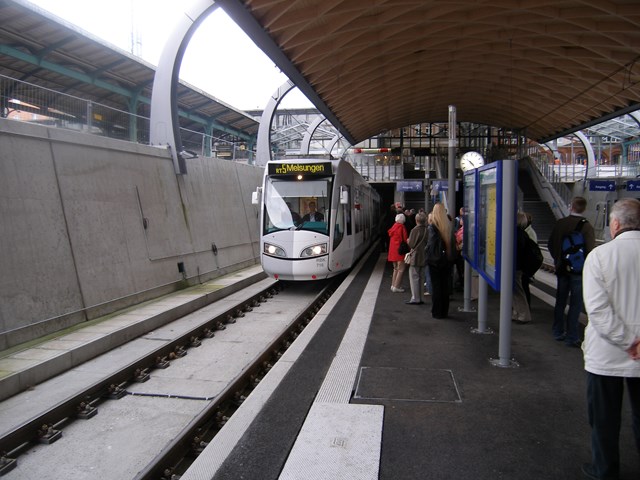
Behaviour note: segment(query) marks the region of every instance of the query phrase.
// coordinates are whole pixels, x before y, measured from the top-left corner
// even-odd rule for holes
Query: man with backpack
[[[556,222],[548,242],[549,251],[554,260],[557,280],[557,288],[552,331],[554,338],[558,341],[564,341],[567,346],[580,347],[581,343],[578,330],[579,316],[583,306],[582,285],[582,270],[586,257],[595,246],[595,233],[593,227],[583,216],[587,205],[586,199],[582,197],[574,197],[570,206],[570,215]],[[565,325],[564,312],[568,301],[569,309]]]

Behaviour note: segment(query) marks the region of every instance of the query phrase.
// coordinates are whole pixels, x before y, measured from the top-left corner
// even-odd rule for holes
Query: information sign
[[[434,189],[440,192],[447,191],[448,191],[448,180],[435,180],[431,181],[432,189]],[[457,192],[459,188],[459,182],[457,179],[455,182],[455,188]]]
[[[501,225],[499,220],[502,216],[502,162],[495,162],[479,169],[478,176],[478,229],[477,254],[476,267],[479,272],[496,291],[500,289],[500,271]]]
[[[403,180],[401,181],[397,181],[397,185],[396,190],[399,192],[423,192],[423,180]]]
[[[640,180],[629,180],[627,181],[627,185],[626,187],[627,191],[639,191],[640,193]]]
[[[589,180],[589,191],[615,191],[616,187],[614,180]]]
[[[464,209],[463,224],[463,246],[462,255],[470,264],[473,268],[477,268],[476,263],[477,251],[476,253],[477,241],[477,223],[476,219],[477,215],[476,195],[477,169],[465,172],[463,180],[463,205]]]

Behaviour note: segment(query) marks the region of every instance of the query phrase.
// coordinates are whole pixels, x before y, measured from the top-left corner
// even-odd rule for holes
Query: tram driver
[[[303,222],[320,222],[324,221],[324,215],[320,212],[317,211],[317,206],[316,202],[312,200],[308,202],[309,213],[304,215],[302,219]]]

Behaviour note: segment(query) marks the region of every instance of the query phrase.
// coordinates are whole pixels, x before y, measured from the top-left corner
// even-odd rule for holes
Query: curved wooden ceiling
[[[524,129],[527,137],[538,140],[556,137],[559,133],[617,112],[621,114],[640,107],[640,2],[636,0],[484,0],[469,1],[417,0],[220,0],[220,4],[295,83],[307,94],[320,110],[330,112],[339,122],[338,128],[352,141],[361,141],[388,129],[424,122],[447,121],[448,104],[456,106],[458,121],[473,122],[512,129]],[[269,43],[285,55],[279,56],[269,52]],[[254,28],[246,28],[248,17]]]

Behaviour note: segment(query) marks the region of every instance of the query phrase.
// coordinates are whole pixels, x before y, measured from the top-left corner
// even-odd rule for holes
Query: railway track
[[[212,316],[199,310],[147,336],[147,343],[160,345],[140,353],[122,367],[113,369],[99,381],[79,389],[67,398],[5,432],[0,438],[1,463],[0,475],[8,479],[36,478],[99,478],[176,479],[220,429],[332,294],[341,279],[325,283],[322,289],[315,283],[311,286],[275,284],[225,307]],[[119,355],[123,347],[97,358],[94,364],[109,363],[108,356]],[[171,341],[157,341],[173,331],[178,332]],[[105,456],[110,457],[110,467],[104,467]],[[124,425],[118,418],[131,417]],[[112,452],[104,450],[105,439]],[[95,368],[87,364],[78,370]],[[42,470],[52,475],[41,476]],[[46,381],[39,389],[46,390]]]
[[[212,315],[207,307],[143,337],[153,348],[130,347],[138,353],[119,368],[113,368],[99,381],[85,387],[0,435],[0,475],[8,479],[55,478],[102,478],[123,478],[175,480],[180,476],[222,427],[327,300],[340,281],[334,280],[321,290],[307,291],[299,284],[290,284],[286,289],[281,282],[245,295],[238,291],[239,300],[224,305]],[[215,389],[194,387],[189,384],[192,380],[203,382],[214,379],[219,384]],[[118,351],[128,349],[123,347],[97,358],[95,363],[110,363],[109,356],[119,355]],[[257,339],[259,327],[273,321],[273,325]],[[553,273],[553,264],[546,258],[542,269]],[[247,344],[243,350],[237,350],[244,340]],[[52,475],[41,475],[44,470]]]

